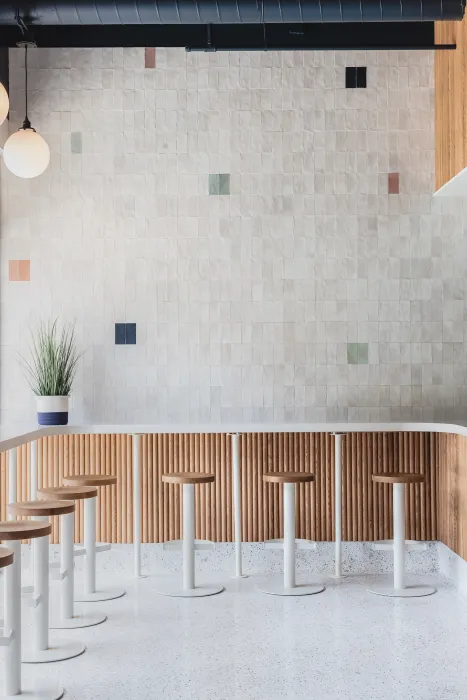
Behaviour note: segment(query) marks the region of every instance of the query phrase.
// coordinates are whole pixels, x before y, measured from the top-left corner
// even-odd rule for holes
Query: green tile
[[[230,193],[230,175],[228,174],[219,174],[219,195],[229,195]]]
[[[217,174],[209,174],[209,194],[212,195],[219,195],[220,183],[220,176]]]
[[[358,364],[358,343],[348,343],[347,346],[347,358],[348,364]]]
[[[368,363],[368,343],[359,343],[358,346],[358,364],[365,365],[369,364]]]
[[[230,195],[230,174],[209,174],[209,195]]]
[[[71,152],[77,154],[81,154],[82,152],[82,133],[80,132],[72,132],[71,135]]]
[[[347,343],[347,358],[348,364],[368,364],[368,343]]]

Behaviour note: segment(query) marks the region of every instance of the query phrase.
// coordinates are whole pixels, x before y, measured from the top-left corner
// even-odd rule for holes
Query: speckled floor
[[[201,599],[174,599],[161,596],[154,592],[156,580],[152,577],[128,585],[128,595],[122,599],[96,604],[94,608],[108,612],[109,621],[97,627],[74,631],[53,632],[53,638],[64,637],[80,639],[87,643],[87,652],[79,658],[37,668],[41,676],[59,678],[65,687],[68,700],[113,700],[123,698],[135,700],[411,700],[465,700],[467,696],[467,600],[440,577],[417,576],[417,581],[435,582],[439,592],[431,597],[408,600],[382,598],[366,593],[365,584],[371,579],[354,576],[337,585],[330,580],[324,593],[306,598],[280,598],[255,592],[256,577],[238,581],[219,575],[227,590],[222,595]]]

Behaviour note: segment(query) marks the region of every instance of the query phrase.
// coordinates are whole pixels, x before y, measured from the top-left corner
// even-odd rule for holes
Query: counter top
[[[343,433],[368,432],[430,432],[454,434],[467,436],[467,421],[452,424],[448,423],[424,422],[392,422],[388,423],[372,422],[350,423],[341,422],[335,423],[271,423],[263,424],[255,423],[161,424],[146,425],[138,424],[93,424],[58,426],[39,428],[35,426],[18,426],[6,427],[0,430],[0,453],[31,441],[44,437],[58,435],[91,434],[213,434],[246,433],[328,433],[339,432]]]

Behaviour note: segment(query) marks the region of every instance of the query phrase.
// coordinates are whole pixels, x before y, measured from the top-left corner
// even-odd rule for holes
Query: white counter
[[[270,423],[266,424],[252,423],[166,424],[145,425],[141,424],[94,424],[61,426],[40,428],[32,426],[4,428],[0,430],[0,453],[46,436],[84,434],[218,434],[241,433],[308,433],[391,432],[432,432],[463,435],[467,437],[467,421],[453,424],[426,422],[399,422],[381,423],[373,422],[351,423]]]

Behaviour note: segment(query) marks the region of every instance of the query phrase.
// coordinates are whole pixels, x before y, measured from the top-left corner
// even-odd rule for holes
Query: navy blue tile
[[[367,67],[346,67],[346,88],[367,88]]]
[[[127,323],[126,326],[126,344],[136,344],[136,323]]]
[[[357,67],[357,88],[366,88],[367,86],[367,68],[365,67]]]
[[[119,345],[121,344],[125,344],[126,340],[126,324],[124,323],[116,323],[115,326],[115,344]]]

